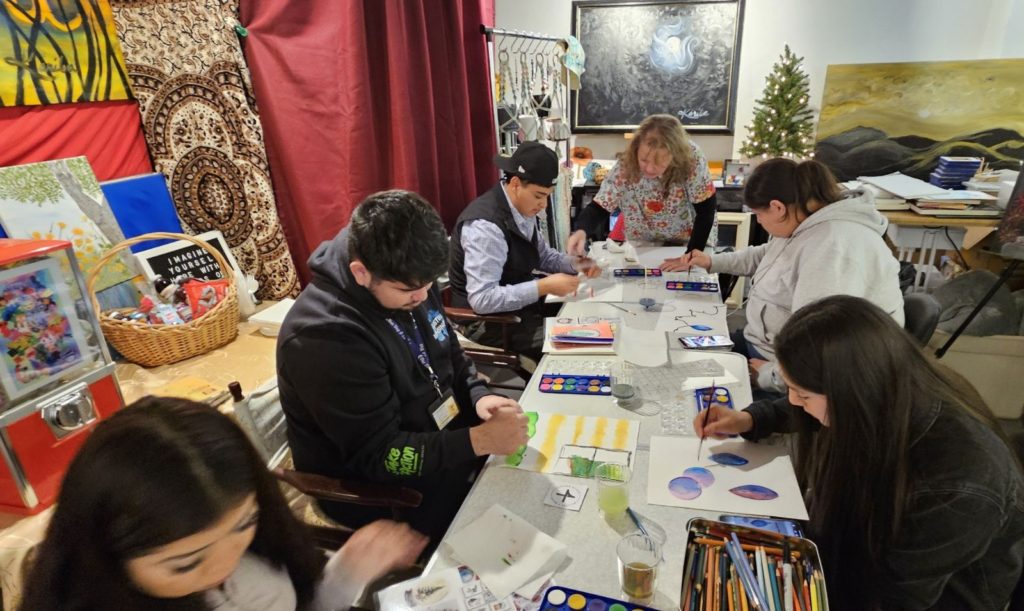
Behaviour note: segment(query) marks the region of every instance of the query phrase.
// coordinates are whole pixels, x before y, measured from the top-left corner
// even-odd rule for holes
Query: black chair
[[[923,347],[927,345],[937,327],[941,311],[941,307],[935,298],[925,293],[911,293],[904,296],[904,306],[905,328],[918,342]]]

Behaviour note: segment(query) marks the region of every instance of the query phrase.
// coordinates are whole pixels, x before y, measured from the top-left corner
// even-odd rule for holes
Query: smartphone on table
[[[720,516],[720,521],[727,523],[766,530],[789,536],[803,537],[803,532],[800,526],[797,522],[791,520],[749,516],[733,515],[724,514]]]
[[[722,335],[703,335],[701,336],[686,336],[678,338],[683,347],[687,349],[701,350],[710,349],[730,349],[735,345],[728,336]]]

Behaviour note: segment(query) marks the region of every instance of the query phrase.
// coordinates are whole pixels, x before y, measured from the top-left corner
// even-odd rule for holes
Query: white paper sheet
[[[858,177],[858,180],[878,187],[902,199],[914,199],[920,196],[945,193],[945,189],[901,173],[897,172],[890,175],[866,177]]]
[[[632,466],[635,458],[639,428],[639,421],[598,416],[589,416],[527,412],[531,431],[528,443],[520,453],[505,457],[504,465],[532,471],[589,477],[589,470],[581,475],[574,474],[571,467],[573,457],[583,458],[593,462],[612,462]]]
[[[722,375],[711,377],[688,377],[683,380],[682,385],[682,390],[694,390],[702,388],[709,388],[713,385],[724,386],[740,381],[727,370]]]
[[[670,437],[656,436],[651,439],[647,502],[653,504],[720,512],[771,516],[806,520],[808,516],[797,482],[792,463],[784,447],[757,444],[741,440],[725,440],[705,439],[700,457],[696,456],[701,439],[694,437]],[[751,485],[766,488],[777,497],[758,500],[741,496],[732,491],[738,487]],[[713,461],[710,457],[717,454],[729,454],[741,457],[749,462],[741,466],[726,466]],[[765,497],[764,491],[754,490],[751,495]],[[694,467],[701,468],[707,472],[687,472]]]
[[[616,352],[625,360],[631,363],[647,367],[656,367],[668,362],[669,358],[665,333],[657,330],[645,330],[633,328],[619,336],[616,345]]]
[[[544,533],[517,515],[496,504],[487,509],[482,515],[460,531],[449,537],[447,544],[451,557],[473,569],[497,600],[503,599],[518,589],[532,584],[543,577],[552,573],[561,565],[567,555],[566,546]]]

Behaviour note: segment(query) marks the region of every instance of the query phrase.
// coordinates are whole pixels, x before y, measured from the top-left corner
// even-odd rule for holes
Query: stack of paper
[[[891,211],[908,210],[910,207],[905,199],[875,185],[867,182],[855,181],[842,182],[842,186],[850,190],[855,190],[860,189],[871,193],[874,197],[876,208],[881,211]]]
[[[472,523],[449,538],[447,545],[451,557],[472,569],[495,598],[501,600],[514,593],[532,599],[561,565],[567,556],[567,550],[564,544],[541,532],[531,524],[499,505],[493,505]]]
[[[539,609],[543,593],[551,583],[546,583],[532,599],[513,594],[501,600],[497,599],[483,584],[475,573],[465,565],[440,571],[405,581],[380,591],[376,593],[377,608],[395,611],[432,611],[436,610],[467,611],[478,611],[482,609],[499,609],[503,611],[519,611]]]
[[[564,325],[553,327],[551,333],[552,341],[556,344],[568,344],[605,345],[612,344],[614,340],[614,329],[608,321],[601,321],[593,324],[584,324]]]
[[[543,351],[547,353],[615,354],[614,344],[615,336],[620,320],[616,317],[557,317],[545,319],[546,334]]]

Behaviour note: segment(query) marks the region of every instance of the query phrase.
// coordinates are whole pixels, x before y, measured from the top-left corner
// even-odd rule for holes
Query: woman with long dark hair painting
[[[980,396],[966,381],[930,360],[888,314],[860,297],[833,296],[805,306],[791,317],[774,341],[779,364],[788,387],[788,399],[755,403],[742,411],[713,407],[705,427],[700,417],[694,422],[698,435],[740,434],[752,441],[780,432],[798,432],[797,469],[811,516],[808,531],[822,552],[830,600],[834,609],[1005,609],[1020,576],[1024,559],[1024,477],[1019,463]]]

